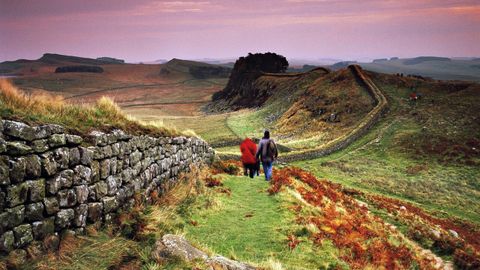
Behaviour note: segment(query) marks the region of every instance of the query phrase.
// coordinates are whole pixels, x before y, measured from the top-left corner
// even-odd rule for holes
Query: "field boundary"
[[[375,101],[375,106],[360,122],[357,127],[346,134],[335,139],[325,144],[318,148],[290,153],[279,157],[279,162],[289,162],[316,158],[324,156],[345,148],[362,136],[365,135],[370,128],[379,121],[380,117],[388,110],[389,104],[383,93],[363,71],[361,67],[357,65],[350,65],[348,68],[353,74],[360,85],[363,86]],[[238,155],[228,154],[218,154],[219,157],[223,159],[234,159],[238,158]]]

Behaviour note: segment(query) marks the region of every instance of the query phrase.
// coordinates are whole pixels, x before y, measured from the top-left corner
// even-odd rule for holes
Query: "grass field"
[[[256,265],[268,266],[275,262],[279,262],[286,269],[329,269],[340,262],[336,257],[336,250],[333,246],[325,245],[321,248],[313,246],[311,242],[306,241],[306,237],[300,237],[302,241],[294,250],[290,250],[287,244],[287,236],[294,233],[302,228],[295,225],[293,213],[287,209],[291,202],[292,198],[288,198],[288,193],[277,196],[269,196],[267,192],[269,185],[262,177],[258,177],[253,180],[247,177],[223,176],[224,188],[231,190],[231,195],[220,193],[215,195],[216,205],[210,209],[205,209],[201,204],[196,206],[189,217],[195,221],[196,227],[190,224],[185,227],[186,238],[208,248],[211,252],[221,254],[243,261],[247,261]]]

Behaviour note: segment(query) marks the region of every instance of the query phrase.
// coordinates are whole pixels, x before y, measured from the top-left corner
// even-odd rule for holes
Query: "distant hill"
[[[21,59],[14,61],[7,61],[0,63],[0,74],[7,75],[16,75],[35,74],[39,70],[49,67],[54,68],[52,71],[57,67],[64,66],[87,65],[96,66],[102,65],[117,64],[123,64],[124,60],[117,59],[108,57],[101,57],[96,59],[90,58],[57,54],[49,53],[45,53],[43,56],[35,60],[31,60]]]
[[[451,80],[480,81],[480,74],[477,66],[479,62],[474,60],[466,59],[452,59],[443,57],[423,56],[422,57],[410,58],[405,59],[393,58],[388,60],[376,61],[369,63],[357,63],[364,69],[377,72],[391,74],[418,75],[424,77],[429,77],[438,80]],[[342,65],[338,63],[331,67],[332,69],[336,69]]]
[[[441,57],[425,56],[421,56],[423,57],[418,57],[410,59],[405,60],[403,63],[406,65],[414,65],[419,64],[424,62],[435,61],[451,61],[451,59],[449,58]]]
[[[213,78],[228,78],[228,77],[232,69],[224,66],[205,63],[188,60],[177,59],[175,58],[162,65],[160,72],[160,75],[167,76],[179,76],[183,74],[188,74],[194,78],[200,79]]]

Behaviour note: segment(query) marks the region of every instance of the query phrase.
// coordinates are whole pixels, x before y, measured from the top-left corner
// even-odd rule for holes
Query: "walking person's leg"
[[[249,177],[252,178],[254,177],[255,169],[255,164],[249,164],[248,167],[249,173]]]
[[[262,166],[265,174],[265,178],[267,182],[268,181],[270,180],[272,175],[272,171],[273,163],[271,162],[262,162]]]

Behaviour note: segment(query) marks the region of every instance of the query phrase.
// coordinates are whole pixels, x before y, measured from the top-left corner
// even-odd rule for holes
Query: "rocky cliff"
[[[3,119],[0,123],[0,252],[7,253],[16,248],[24,248],[33,242],[41,240],[48,236],[57,238],[60,233],[70,231],[81,234],[88,223],[102,224],[111,220],[120,209],[128,208],[132,205],[134,194],[141,194],[145,200],[152,191],[162,193],[169,184],[176,181],[180,172],[188,171],[190,165],[208,162],[213,158],[214,152],[205,142],[197,138],[132,136],[120,130],[115,130],[109,133],[93,132],[87,137],[67,134],[62,126],[54,125],[31,126],[23,123]]]

